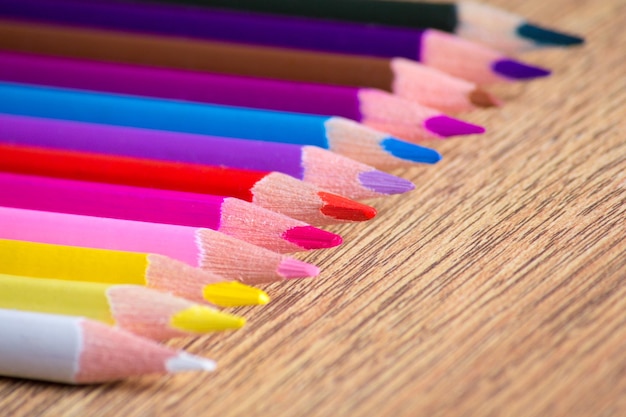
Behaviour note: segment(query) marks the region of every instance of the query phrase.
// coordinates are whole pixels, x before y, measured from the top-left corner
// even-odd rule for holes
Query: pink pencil
[[[257,284],[317,276],[320,270],[315,266],[243,241],[210,229],[175,225],[42,211],[5,207],[0,207],[0,239],[19,240],[51,244],[123,251],[159,254],[214,273],[226,278],[249,284]]]
[[[160,223],[209,228],[274,251],[282,253],[334,247],[342,243],[341,237],[247,202],[233,198],[191,193],[69,180],[55,179],[42,177],[0,173],[0,205],[10,207]]]

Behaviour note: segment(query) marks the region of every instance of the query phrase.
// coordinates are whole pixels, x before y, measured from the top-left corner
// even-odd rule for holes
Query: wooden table
[[[589,41],[582,49],[533,51],[524,59],[554,69],[554,76],[527,84],[499,86],[494,90],[508,102],[504,108],[465,115],[470,120],[488,126],[488,135],[430,143],[446,156],[437,166],[414,167],[396,172],[418,184],[413,193],[374,202],[381,214],[369,223],[334,227],[348,242],[338,249],[302,255],[303,259],[317,263],[325,271],[317,280],[268,286],[273,302],[266,307],[240,310],[250,319],[243,331],[179,341],[170,344],[219,360],[220,370],[212,375],[185,374],[169,378],[148,377],[104,386],[74,387],[0,378],[0,415],[93,416],[378,416],[626,416],[626,110],[626,37],[626,3],[620,0],[491,1],[539,22],[585,35]]]

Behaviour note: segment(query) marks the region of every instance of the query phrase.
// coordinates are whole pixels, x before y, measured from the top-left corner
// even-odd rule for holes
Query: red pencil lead
[[[338,219],[353,221],[363,221],[372,219],[376,214],[376,210],[372,207],[326,192],[321,191],[317,194],[325,203],[321,209],[321,211],[326,215]]]

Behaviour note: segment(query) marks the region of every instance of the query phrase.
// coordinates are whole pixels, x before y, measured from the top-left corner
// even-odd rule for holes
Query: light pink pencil
[[[311,226],[288,217],[235,198],[221,197],[201,194],[116,185],[4,173],[0,173],[0,206],[104,217],[209,228],[280,253],[333,247],[342,243],[340,236]]]
[[[61,245],[134,252],[142,252],[160,254],[215,273],[225,278],[249,284],[258,284],[293,279],[313,277],[319,274],[319,269],[315,266],[243,241],[210,229],[166,224],[68,214],[6,207],[0,207],[0,238]]]

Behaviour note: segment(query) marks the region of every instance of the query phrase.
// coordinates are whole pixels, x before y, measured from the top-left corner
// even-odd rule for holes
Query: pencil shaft
[[[246,14],[213,9],[173,7],[153,4],[102,2],[63,0],[4,0],[0,5],[0,13],[6,16],[112,29],[157,33],[176,36],[187,36],[232,42],[272,45],[293,48],[301,48],[387,57],[403,57],[419,60],[423,31],[344,23],[288,18],[276,16]]]
[[[201,251],[197,243],[199,229],[185,226],[88,216],[5,207],[0,207],[0,238],[64,245],[134,252],[157,253],[180,261],[194,267],[200,267]]]
[[[394,76],[388,59],[382,58],[335,54],[200,40],[131,33],[120,33],[102,30],[5,20],[0,20],[0,47],[12,50],[115,62],[120,62],[252,76],[360,87],[379,88],[391,92]]]
[[[172,99],[237,106],[326,115],[335,115],[359,121],[363,118],[358,88],[293,82],[192,71],[176,70],[134,65],[123,65],[111,63],[24,54],[0,51],[0,79],[13,82],[45,85]]]
[[[257,183],[264,179],[269,173],[195,164],[191,164],[114,156],[101,154],[47,149],[45,148],[0,144],[0,171],[45,176],[145,187],[233,197],[252,202],[254,198],[253,189]]]
[[[318,0],[314,2],[305,0],[270,0],[266,1],[246,0],[167,0],[171,3],[181,3],[241,10],[288,15],[344,20],[368,23],[376,23],[406,27],[429,27],[451,32],[455,30],[458,24],[456,7],[455,3],[434,3],[422,2],[412,3],[396,1],[392,2],[372,0],[365,1],[349,0],[338,1],[332,0]]]
[[[0,173],[0,181],[3,191],[0,195],[0,204],[11,207],[51,211],[162,223],[175,224],[186,226],[205,227],[219,231],[220,223],[220,212],[223,199],[213,196],[115,185]]]
[[[265,142],[155,130],[109,125],[96,124],[5,114],[0,114],[0,142],[63,149],[171,161],[176,161],[212,165],[221,165],[245,169],[253,169],[261,171],[279,171],[300,179],[304,178],[302,159],[302,145]]]
[[[328,148],[325,124],[329,117],[315,116],[227,107],[105,94],[0,83],[0,111],[7,113],[107,124],[222,136],[238,137],[243,139],[268,140],[276,142],[305,144]]]
[[[126,284],[147,285],[146,275],[148,266],[147,254],[141,253],[114,251],[37,243],[4,239],[0,239],[0,273],[4,274],[42,278],[109,283],[115,284],[122,283]]]
[[[0,308],[4,308],[28,311],[36,311],[44,313],[61,314],[86,317],[112,325],[116,323],[111,308],[110,301],[107,296],[107,290],[113,286],[107,284],[95,282],[73,282],[53,279],[0,274]]]

